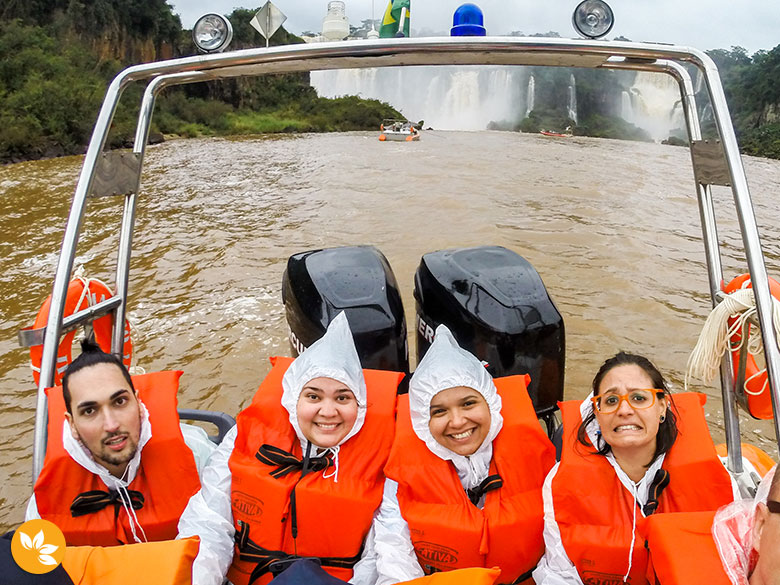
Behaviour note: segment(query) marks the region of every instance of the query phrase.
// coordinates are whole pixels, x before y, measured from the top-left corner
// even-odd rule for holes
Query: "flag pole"
[[[407,11],[406,7],[402,7],[399,23],[398,32],[395,37],[405,37],[404,31],[404,27],[406,16]]]

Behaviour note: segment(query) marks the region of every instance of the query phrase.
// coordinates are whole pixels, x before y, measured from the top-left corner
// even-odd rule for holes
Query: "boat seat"
[[[179,419],[189,421],[198,421],[212,423],[217,429],[217,434],[213,435],[209,434],[209,439],[216,444],[219,445],[227,432],[236,424],[235,419],[223,412],[192,409],[178,409]]]

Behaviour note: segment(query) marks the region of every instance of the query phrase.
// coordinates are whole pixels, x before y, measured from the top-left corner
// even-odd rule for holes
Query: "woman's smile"
[[[491,421],[490,411],[487,403],[480,393],[471,388],[461,386],[444,390],[436,394],[430,402],[430,411],[429,430],[436,441],[443,446],[457,454],[466,456],[471,455],[479,449],[488,433]]]

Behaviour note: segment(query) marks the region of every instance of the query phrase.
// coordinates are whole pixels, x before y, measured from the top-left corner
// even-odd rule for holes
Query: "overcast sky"
[[[686,45],[701,49],[726,48],[742,46],[751,54],[760,49],[770,49],[780,44],[780,2],[775,0],[607,0],[615,14],[615,24],[607,39],[622,35],[634,41],[653,41]],[[483,11],[488,35],[502,35],[518,30],[528,34],[556,31],[563,37],[577,36],[571,24],[571,14],[580,0],[475,0]],[[412,32],[448,34],[453,12],[463,0],[411,0]],[[284,27],[297,34],[307,30],[319,33],[329,0],[272,0],[287,17]],[[262,6],[263,0],[168,0],[180,16],[184,27],[190,29],[199,16],[208,12],[230,13],[237,7],[254,9]],[[372,0],[345,0],[347,16],[353,26],[359,26],[362,20],[372,18]],[[374,18],[380,18],[387,5],[387,0],[373,0]]]

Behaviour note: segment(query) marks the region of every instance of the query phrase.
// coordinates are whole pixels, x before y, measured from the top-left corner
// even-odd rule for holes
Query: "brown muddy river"
[[[313,248],[361,244],[374,244],[387,256],[402,290],[409,331],[414,331],[413,275],[422,254],[439,249],[488,244],[504,245],[534,264],[566,322],[566,398],[583,398],[600,363],[619,349],[647,354],[680,390],[687,360],[710,306],[690,157],[686,148],[578,137],[567,139],[498,132],[427,132],[417,143],[379,143],[376,132],[283,137],[176,141],[149,148],[137,221],[129,300],[135,363],[148,371],[169,368],[184,369],[179,406],[226,411],[233,415],[247,403],[268,368],[267,356],[290,353],[280,289],[282,276],[289,255]],[[39,306],[50,291],[68,209],[82,160],[74,157],[0,167],[0,395],[0,531],[20,523],[31,488],[31,451],[35,397],[28,352],[17,345],[17,330],[32,324]],[[77,256],[87,275],[113,283],[121,203],[117,200],[91,200]],[[769,273],[780,279],[779,161],[744,158]],[[729,189],[715,191],[726,280],[746,270]],[[777,456],[772,425],[742,416],[743,438]],[[709,427],[717,443],[723,440],[719,389],[699,384],[693,387],[708,394]]]

